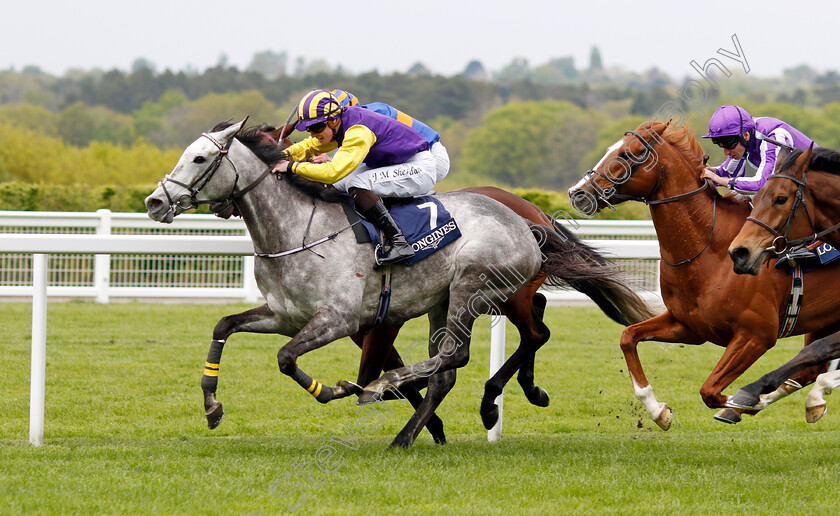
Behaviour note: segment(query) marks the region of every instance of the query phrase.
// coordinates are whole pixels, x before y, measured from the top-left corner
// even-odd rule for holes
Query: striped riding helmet
[[[330,92],[339,102],[342,107],[349,106],[358,106],[358,99],[350,92],[338,89],[335,89]]]
[[[337,118],[341,113],[342,108],[338,100],[331,94],[324,90],[313,90],[305,95],[298,104],[298,122],[295,127],[299,131],[306,131],[308,127],[321,122],[332,119]]]

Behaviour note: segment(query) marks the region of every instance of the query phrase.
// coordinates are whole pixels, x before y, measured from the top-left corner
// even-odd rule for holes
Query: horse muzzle
[[[176,208],[164,198],[157,196],[153,193],[145,199],[144,203],[147,209],[148,216],[153,220],[165,223],[170,223],[173,221],[176,214]]]
[[[729,249],[728,253],[733,263],[733,271],[737,274],[749,274],[755,276],[759,274],[761,265],[764,261],[767,253],[766,249],[758,252],[752,252],[749,248],[742,246],[738,246]]]

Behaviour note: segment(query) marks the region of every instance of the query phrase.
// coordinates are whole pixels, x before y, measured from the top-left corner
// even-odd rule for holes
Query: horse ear
[[[803,152],[796,160],[795,164],[797,173],[803,173],[809,166],[811,162],[811,158],[813,153],[813,141],[808,149]]]
[[[231,124],[230,126],[224,129],[213,134],[213,137],[224,146],[227,146],[234,136],[240,132],[245,125],[249,117],[247,117],[240,122]]]
[[[783,163],[786,161],[790,154],[790,150],[782,146],[778,151],[774,168],[774,173],[778,173]]]

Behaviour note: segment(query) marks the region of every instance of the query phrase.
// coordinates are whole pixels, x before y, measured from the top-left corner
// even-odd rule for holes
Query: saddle
[[[411,265],[415,264],[459,238],[461,234],[456,221],[436,197],[429,195],[419,197],[400,199],[389,199],[389,212],[402,230],[408,242],[412,244],[415,253],[414,257],[401,263],[401,265]],[[350,208],[345,207],[345,214],[352,225],[360,220],[365,230],[365,239],[357,232],[357,243],[370,242],[376,247],[381,241],[381,236],[373,224],[369,222],[352,208],[352,200],[347,196],[347,204]],[[356,224],[355,229],[360,225]]]

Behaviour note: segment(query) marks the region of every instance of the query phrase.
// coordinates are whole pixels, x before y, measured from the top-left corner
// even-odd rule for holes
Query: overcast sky
[[[628,1],[584,0],[428,0],[422,1],[372,0],[318,1],[144,0],[136,3],[111,0],[41,1],[9,0],[0,11],[0,70],[35,65],[54,75],[63,75],[68,68],[128,70],[136,58],[146,58],[159,70],[202,70],[215,65],[224,54],[228,64],[244,69],[257,51],[287,52],[292,65],[297,58],[320,59],[354,73],[376,70],[383,74],[406,70],[418,60],[433,72],[449,76],[460,73],[470,60],[480,60],[488,71],[497,71],[516,57],[525,57],[533,68],[555,57],[572,56],[578,69],[587,67],[592,46],[599,47],[605,67],[618,66],[638,73],[656,66],[676,79],[693,75],[691,60],[702,64],[714,57],[737,68],[738,62],[721,59],[720,48],[735,52],[732,36],[736,33],[752,75],[779,76],[784,69],[806,63],[820,72],[840,69],[840,53],[837,22],[840,6],[836,1],[786,2],[767,0],[760,2],[713,1],[699,2],[638,0]]]

